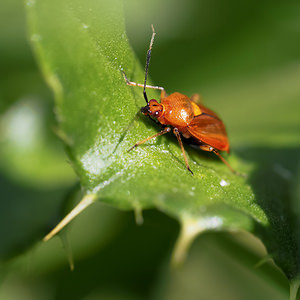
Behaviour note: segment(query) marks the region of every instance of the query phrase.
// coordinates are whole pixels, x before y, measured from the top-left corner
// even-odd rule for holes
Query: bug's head
[[[160,117],[163,113],[164,108],[162,104],[158,103],[157,100],[153,99],[151,99],[148,104],[144,107],[141,108],[141,112],[145,115],[149,115],[155,118],[156,118]]]

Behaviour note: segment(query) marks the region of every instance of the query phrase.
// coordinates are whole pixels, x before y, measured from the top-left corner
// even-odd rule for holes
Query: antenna
[[[152,33],[153,31],[152,35],[148,51],[147,52],[146,62],[145,69],[145,75],[144,86],[143,93],[145,100],[148,106],[149,103],[148,98],[146,92],[146,83],[148,74],[148,70],[151,56],[152,47],[154,42],[154,38],[156,33],[152,24],[151,23]]]

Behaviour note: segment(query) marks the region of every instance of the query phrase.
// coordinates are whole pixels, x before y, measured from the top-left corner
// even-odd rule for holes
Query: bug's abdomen
[[[186,96],[182,94],[178,93],[174,93],[163,99],[161,103],[163,104],[164,108],[164,112],[161,120],[158,120],[163,124],[169,124],[175,127],[182,127],[186,126],[193,120],[194,116],[193,106],[192,105],[190,99]]]

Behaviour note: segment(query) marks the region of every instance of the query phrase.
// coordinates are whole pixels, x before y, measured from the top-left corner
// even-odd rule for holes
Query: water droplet
[[[90,27],[88,25],[83,23],[82,26],[85,30],[86,29]]]
[[[226,182],[223,178],[220,182],[221,187],[222,186],[226,186],[230,184],[227,182]]]

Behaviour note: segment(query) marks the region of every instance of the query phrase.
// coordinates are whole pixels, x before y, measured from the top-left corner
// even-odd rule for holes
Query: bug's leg
[[[180,134],[177,128],[175,128],[174,127],[173,132],[177,138],[178,141],[185,161],[186,167],[191,174],[194,175],[190,168],[187,157],[186,156],[183,144],[181,139]]]
[[[127,85],[132,86],[144,87],[144,86],[144,84],[137,83],[129,81],[127,77],[125,72],[123,71],[121,71],[123,75],[125,81]],[[163,94],[164,90],[165,91],[163,87],[148,85],[145,86],[147,88],[148,88],[161,90]]]
[[[165,90],[163,90],[165,89],[161,90],[160,100],[162,100],[167,97],[167,94]]]
[[[196,103],[197,104],[202,104],[202,98],[199,94],[195,93],[197,94],[193,94],[190,99],[192,101]]]
[[[128,152],[144,143],[152,139],[162,135],[171,131],[171,128],[170,127],[166,127],[159,132],[154,135],[151,136],[143,140],[138,142],[128,150]]]
[[[213,151],[222,161],[231,171],[233,173],[238,175],[239,173],[236,172],[231,166],[221,155],[218,151],[214,149]]]
[[[216,149],[208,145],[200,145],[200,149],[205,151],[212,152],[217,155],[226,166],[230,169],[232,173],[237,174],[238,174],[231,166],[221,155]]]

